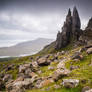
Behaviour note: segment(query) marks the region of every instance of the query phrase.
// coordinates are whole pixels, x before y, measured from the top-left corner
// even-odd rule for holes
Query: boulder
[[[25,74],[29,76],[31,72],[32,72],[30,68],[29,68],[25,70]]]
[[[41,82],[42,82],[42,78],[39,78],[36,82],[35,87],[37,88],[41,88],[42,87]]]
[[[40,74],[43,72],[40,70],[38,70],[37,73]]]
[[[24,64],[19,66],[19,73],[24,73],[27,68],[30,68],[30,63],[26,64]]]
[[[78,69],[80,67],[78,66],[70,66],[70,70]]]
[[[12,75],[8,74],[4,74],[6,75],[3,77],[3,81],[5,82],[9,82],[8,81],[12,80]]]
[[[63,82],[62,83],[64,87],[69,88],[73,88],[77,86],[78,86],[79,82],[79,80],[75,79],[63,79]]]
[[[46,59],[48,58],[42,57],[38,59],[37,62],[39,66],[49,65],[50,64],[50,60]]]
[[[37,71],[39,67],[37,62],[36,61],[32,61],[34,62],[31,62],[31,69],[34,73],[35,72]]]
[[[34,61],[31,63],[33,68],[37,68],[38,66],[37,62],[35,61]]]
[[[92,89],[88,89],[90,90],[84,91],[87,92],[92,92]]]
[[[32,83],[38,79],[38,75],[36,73],[32,72],[30,73],[31,79],[31,81]]]
[[[61,59],[63,60],[60,60],[59,64],[57,66],[58,69],[64,69],[65,67],[65,63],[66,59]]]
[[[56,85],[55,83],[54,88],[57,89],[61,88],[61,86],[60,85]]]
[[[7,91],[11,92],[13,84],[14,81],[12,80],[8,82],[7,83],[5,86]]]
[[[86,52],[88,54],[92,54],[92,48],[88,48]]]
[[[2,80],[1,78],[0,81],[0,90],[2,90],[5,86],[3,81]]]
[[[50,85],[48,84],[55,82],[51,79],[47,79],[43,80],[39,80],[38,86],[36,83],[36,86],[37,88],[41,88],[45,86]]]
[[[25,89],[31,89],[33,87],[32,82],[30,78],[27,78],[22,81],[16,81],[9,83],[6,87],[9,92],[24,92]]]
[[[18,77],[15,81],[15,82],[19,81],[23,81],[25,79],[23,78],[25,77],[22,76]]]
[[[19,73],[17,77],[19,77],[28,78],[29,76],[24,73]]]
[[[82,92],[86,92],[87,91],[91,89],[89,88],[91,87],[87,86],[82,88]]]
[[[75,52],[71,57],[71,59],[77,59],[82,60],[83,58],[82,54],[79,52]]]
[[[52,78],[55,82],[56,81],[62,77],[67,76],[69,75],[70,71],[67,69],[58,69],[52,74]]]
[[[47,80],[43,80],[41,83],[42,87],[49,85],[49,84],[55,82],[51,79],[45,79]]]
[[[56,69],[52,66],[49,66],[48,69],[49,70],[53,70]]]
[[[66,54],[65,53],[65,51],[60,51],[62,52],[57,52],[57,56],[62,55]]]

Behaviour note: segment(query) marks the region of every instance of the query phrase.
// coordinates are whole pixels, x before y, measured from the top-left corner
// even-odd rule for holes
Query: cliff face
[[[82,34],[81,37],[80,37],[83,43],[84,42],[87,44],[91,43],[92,45],[92,17],[89,21],[87,26],[83,32],[83,36]]]
[[[92,17],[89,21],[87,26],[86,29],[92,29]]]
[[[80,36],[82,32],[80,29],[81,25],[81,24],[78,12],[76,8],[75,6],[73,10],[73,14],[72,16],[70,8],[66,17],[66,22],[65,20],[64,24],[62,28],[62,32],[58,32],[57,36],[55,49],[59,49],[64,47],[67,46],[72,40],[76,41],[74,40],[78,41]]]

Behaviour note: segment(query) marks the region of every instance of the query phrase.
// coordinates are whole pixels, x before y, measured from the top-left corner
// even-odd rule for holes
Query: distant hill
[[[0,50],[0,56],[21,56],[30,55],[35,53],[41,50],[41,48],[42,50],[44,46],[47,45],[53,41],[52,39],[40,38],[38,38],[38,39],[30,41],[20,43],[16,45],[9,47],[1,47]]]

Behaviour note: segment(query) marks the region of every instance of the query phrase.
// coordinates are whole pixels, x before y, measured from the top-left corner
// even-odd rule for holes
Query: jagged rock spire
[[[73,14],[72,18],[73,22],[73,28],[76,28],[74,29],[79,28],[80,30],[81,24],[80,19],[76,6],[73,8]]]
[[[66,17],[66,22],[64,22],[68,24],[66,25],[69,25],[69,27],[72,22],[72,20],[71,11],[69,7],[68,13]]]
[[[71,16],[71,9],[69,7],[68,14],[67,16]]]
[[[60,32],[62,33],[58,32],[56,42],[56,46],[55,47],[56,49],[60,49],[60,48],[65,46],[69,43],[70,39],[70,32],[72,29],[72,20],[71,11],[70,8],[66,17],[66,22],[65,20],[64,24],[62,28],[62,32]]]
[[[62,32],[60,34],[60,31],[57,35],[56,44],[55,48],[58,49],[60,49],[68,45],[71,41],[71,39],[74,40],[74,41],[79,39],[81,32],[80,28],[81,26],[80,18],[77,10],[75,6],[73,10],[73,15],[71,15],[71,11],[69,7],[68,13],[66,17],[66,22],[65,20],[64,24],[62,28]]]
[[[80,27],[81,27],[80,17],[79,16],[76,6],[75,6],[73,10],[72,23],[72,30],[73,38],[74,40],[78,40],[81,33]]]

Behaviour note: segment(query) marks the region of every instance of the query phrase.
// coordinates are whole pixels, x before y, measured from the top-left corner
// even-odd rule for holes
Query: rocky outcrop
[[[89,21],[87,26],[86,29],[92,29],[92,17]]]
[[[66,46],[73,40],[76,41],[74,40],[78,41],[80,36],[82,32],[80,29],[81,25],[81,24],[78,12],[75,6],[73,10],[73,15],[71,15],[71,11],[70,8],[66,17],[66,22],[65,20],[64,24],[62,28],[62,32],[58,32],[56,42],[55,49],[60,49]]]
[[[66,19],[66,23],[65,21],[64,24],[62,28],[62,32],[58,32],[56,42],[56,47],[54,48],[59,49],[60,49],[60,48],[65,46],[69,43],[70,39],[70,36],[71,32],[70,34],[72,27],[72,21],[71,10],[69,9]]]
[[[79,80],[75,79],[63,79],[63,84],[62,82],[63,86],[65,86],[67,88],[73,88],[77,86],[78,86],[79,82]]]
[[[92,44],[92,17],[89,21],[87,26],[83,32],[83,33],[80,37],[79,39],[81,43],[85,43],[83,44],[88,45]]]
[[[87,26],[85,30],[84,31],[84,35],[91,38],[92,40],[92,17],[89,21]]]

